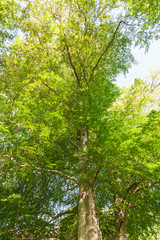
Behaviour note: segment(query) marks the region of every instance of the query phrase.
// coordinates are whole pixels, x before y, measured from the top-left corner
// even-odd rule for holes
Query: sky
[[[160,67],[160,40],[159,40],[152,42],[149,49],[147,53],[145,53],[145,49],[134,48],[132,52],[135,58],[138,63],[137,64],[132,66],[126,76],[122,75],[122,74],[118,76],[117,81],[118,82],[116,82],[119,87],[124,87],[124,86],[128,87],[132,84],[133,84],[135,78],[139,78],[144,79],[148,75],[151,70],[155,70],[158,67]]]

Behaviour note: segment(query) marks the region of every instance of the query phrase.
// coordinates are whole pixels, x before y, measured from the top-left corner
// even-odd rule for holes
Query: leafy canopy
[[[120,89],[113,83],[120,72],[126,72],[134,61],[131,51],[131,45],[147,46],[152,38],[158,36],[153,34],[157,24],[157,15],[150,18],[146,24],[147,15],[144,10],[146,5],[142,7],[142,16],[138,14],[138,5],[130,1],[99,1],[89,0],[73,1],[69,0],[59,1],[35,0],[37,1],[27,1],[17,21],[17,26],[21,31],[22,38],[17,37],[4,54],[0,78],[1,89],[0,98],[0,116],[1,120],[0,129],[1,168],[8,178],[0,178],[3,185],[1,203],[2,208],[1,216],[7,216],[3,222],[2,237],[7,232],[9,238],[24,237],[30,237],[45,238],[49,234],[53,234],[51,226],[54,226],[54,234],[57,234],[57,218],[70,209],[76,207],[79,193],[78,185],[85,179],[95,176],[97,200],[97,206],[101,209],[107,206],[114,210],[114,200],[113,196],[120,196],[124,200],[122,206],[139,200],[128,194],[126,189],[139,180],[139,188],[143,188],[150,183],[151,176],[158,178],[157,170],[159,166],[157,162],[158,156],[153,150],[157,151],[157,132],[159,120],[159,111],[149,113],[144,111],[146,102],[155,99],[148,96],[149,86],[137,79],[134,86],[121,97],[112,106],[112,104],[120,94]],[[84,126],[88,128],[89,134],[87,146],[87,152],[79,151],[77,144],[78,133]],[[85,155],[82,173],[78,168],[78,161]],[[14,219],[7,211],[19,207],[20,211],[15,214]],[[30,231],[31,224],[40,229]],[[122,180],[120,184],[116,183],[118,178]],[[63,220],[60,229],[64,229]],[[155,8],[158,15],[160,8]],[[105,191],[105,197],[101,198]]]

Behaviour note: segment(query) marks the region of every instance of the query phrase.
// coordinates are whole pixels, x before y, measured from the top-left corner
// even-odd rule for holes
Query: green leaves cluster
[[[18,13],[20,13],[20,5],[18,1],[10,0],[2,0],[0,6],[0,46],[1,48],[6,41],[6,40],[10,40],[14,37],[17,30],[17,23]]]

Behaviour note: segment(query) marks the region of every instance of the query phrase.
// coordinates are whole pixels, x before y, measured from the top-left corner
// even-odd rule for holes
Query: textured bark
[[[89,172],[91,169],[90,163],[89,163],[85,153],[87,153],[88,132],[87,127],[82,127],[77,136],[78,142],[78,147],[80,151],[83,151],[83,153],[79,158],[79,165],[78,163],[80,174],[80,187],[79,185],[80,193],[78,211],[78,240],[101,240],[102,238],[101,233],[99,227],[98,217],[96,216],[95,207],[95,202],[94,181],[94,177],[85,177]]]
[[[79,215],[78,232],[78,240],[101,240],[102,238],[101,233],[99,229],[99,225],[95,210],[95,197],[93,187],[90,183],[89,181],[82,183],[80,187],[80,192],[79,207],[78,211]]]

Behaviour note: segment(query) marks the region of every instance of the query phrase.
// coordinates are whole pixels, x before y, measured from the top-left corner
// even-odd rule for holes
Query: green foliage
[[[13,172],[9,173],[1,179],[1,196],[0,201],[1,211],[0,209],[1,226],[0,235],[1,239],[8,237],[8,239],[20,239],[23,237],[30,238],[30,237],[38,239],[45,239],[49,237],[53,237],[57,235],[55,228],[58,223],[58,217],[64,214],[59,214],[58,212],[63,210],[64,206],[66,209],[68,201],[68,205],[73,204],[74,198],[73,191],[70,190],[68,195],[67,185],[64,180],[55,176],[48,174],[42,172],[42,173],[32,170],[18,170]],[[66,193],[64,196],[64,190],[65,189]]]
[[[140,31],[139,31],[137,27],[137,36],[138,36],[137,40],[136,45],[139,45],[141,41],[143,43],[142,45],[143,47],[145,42],[147,48],[147,51],[150,44],[150,41],[147,40],[158,39],[159,39],[159,26],[158,28],[160,17],[160,10],[159,1],[157,0],[153,2],[154,1],[148,0],[142,0],[138,1],[131,0],[127,1],[129,6],[129,11],[135,16],[137,16],[137,23],[138,25],[140,23],[142,27]],[[138,20],[139,18],[141,22],[141,24]]]
[[[77,214],[73,213],[75,214],[70,214],[63,218],[60,223],[59,235],[59,239],[62,240],[67,240],[71,239],[76,240],[77,238],[78,233],[77,230],[78,230],[77,227],[78,223],[77,225],[77,221],[78,217]]]
[[[16,22],[18,15],[18,11],[20,14],[20,3],[19,5],[18,1],[10,0],[1,0],[0,9],[0,47],[3,45],[6,40],[11,40],[15,36],[15,32],[17,28],[17,26]]]
[[[137,233],[142,234],[151,226],[156,224],[157,218],[153,219],[152,215],[158,207],[159,196],[154,183],[159,181],[159,147],[158,143],[159,133],[159,114],[155,101],[158,89],[155,80],[150,85],[141,80],[137,79],[131,88],[122,90],[122,96],[114,81],[119,73],[125,73],[134,61],[131,51],[132,44],[148,45],[153,34],[145,26],[146,16],[137,18],[137,10],[139,6],[129,1],[88,1],[82,0],[78,2],[70,0],[36,1],[23,1],[21,14],[16,19],[17,26],[21,31],[22,36],[15,38],[8,48],[3,51],[2,67],[0,75],[0,131],[1,169],[4,177],[0,177],[1,185],[1,207],[2,229],[0,233],[2,239],[12,239],[36,237],[38,239],[47,239],[48,235],[55,237],[59,234],[60,239],[67,239],[70,233],[76,240],[77,230],[77,214],[67,212],[77,205],[79,194],[77,183],[89,178],[94,178],[96,184],[96,200],[100,215],[100,223],[105,237],[108,228],[116,236],[115,219],[114,212],[125,208],[130,210],[128,221],[134,220],[131,226],[136,226],[137,216],[141,216],[146,197],[147,208],[144,216],[144,222],[148,220],[148,225],[140,224]],[[78,134],[84,126],[88,131],[87,152],[78,150],[77,142]],[[147,26],[155,26],[157,20],[152,16]],[[79,167],[79,159],[84,159],[82,173]],[[137,204],[138,208],[133,213],[130,206]],[[3,15],[2,24],[11,19]],[[122,202],[116,205],[115,198],[121,198]],[[9,5],[2,1],[2,7],[7,9]],[[135,236],[132,230],[128,227],[131,238]],[[142,24],[137,26],[137,21]],[[156,8],[157,14],[160,9]],[[142,193],[139,189],[143,189]]]
[[[155,73],[150,84],[139,79],[136,79],[134,84],[128,89],[124,89],[122,95],[112,106],[108,111],[108,117],[104,121],[104,131],[107,131],[108,140],[105,136],[103,143],[104,144],[106,161],[101,171],[97,185],[97,205],[101,206],[100,215],[100,222],[102,231],[104,235],[104,239],[110,239],[109,235],[116,236],[116,217],[115,213],[124,210],[128,211],[127,218],[127,231],[129,235],[129,239],[139,239],[139,237],[147,234],[155,234],[154,230],[154,226],[158,224],[159,218],[159,205],[160,201],[159,188],[159,183],[160,177],[159,172],[160,168],[159,159],[159,149],[160,117],[158,109],[159,101],[156,97],[159,97],[159,79],[156,79],[157,73]]]

